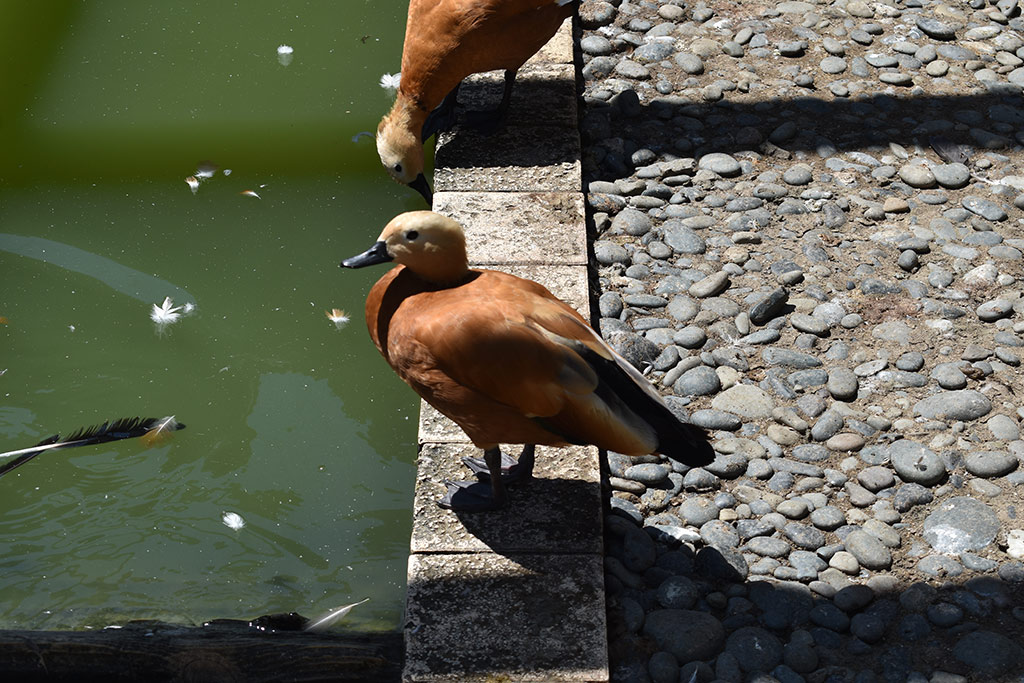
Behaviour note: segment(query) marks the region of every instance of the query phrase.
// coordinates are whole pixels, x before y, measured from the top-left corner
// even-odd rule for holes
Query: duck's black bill
[[[359,268],[374,265],[391,261],[392,257],[388,253],[385,241],[377,241],[371,248],[360,254],[343,260],[340,264],[341,267],[352,268]]]
[[[421,173],[412,181],[408,185],[422,195],[428,205],[432,205],[432,191],[424,175]]]

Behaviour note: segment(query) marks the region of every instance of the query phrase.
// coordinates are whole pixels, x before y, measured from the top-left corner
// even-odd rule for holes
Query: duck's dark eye
[[[402,170],[402,166],[399,162],[399,164],[397,164],[393,167],[395,172],[399,174],[401,174],[403,169]]]
[[[406,233],[406,239],[409,241],[415,241],[418,237],[418,232],[415,230],[411,230]]]

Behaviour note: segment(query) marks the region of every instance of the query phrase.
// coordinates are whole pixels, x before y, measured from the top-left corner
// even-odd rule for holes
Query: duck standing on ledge
[[[403,213],[390,221],[375,244],[364,253],[342,261],[342,267],[356,268],[393,261],[398,263],[374,285],[366,300],[366,321],[372,340],[395,372],[426,401],[457,423],[484,454],[483,460],[465,459],[467,466],[491,484],[451,482],[440,506],[470,511],[500,509],[506,502],[505,484],[531,478],[535,445],[587,444],[633,456],[658,453],[693,467],[707,464],[715,457],[702,429],[679,421],[647,380],[600,338],[578,313],[538,283],[501,272],[468,268],[464,231],[456,221],[428,211]],[[498,443],[525,444],[519,463],[501,454]]]
[[[517,70],[552,37],[565,18],[572,13],[575,0],[410,0],[401,67],[401,78],[394,106],[379,124],[376,139],[380,161],[394,179],[417,190],[431,204],[432,193],[424,175],[423,141],[446,124],[454,103],[459,83],[470,74],[499,69],[505,69],[504,94],[496,115],[500,121],[507,110]]]

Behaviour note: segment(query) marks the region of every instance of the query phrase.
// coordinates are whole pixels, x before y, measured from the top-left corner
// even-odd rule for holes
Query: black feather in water
[[[176,421],[173,417],[157,418],[145,418],[134,417],[118,419],[112,422],[106,422],[101,425],[79,429],[63,440],[57,435],[51,436],[32,447],[0,453],[0,461],[6,458],[13,458],[9,461],[0,463],[0,476],[20,466],[43,452],[54,449],[84,446],[174,431],[185,428],[184,424]]]

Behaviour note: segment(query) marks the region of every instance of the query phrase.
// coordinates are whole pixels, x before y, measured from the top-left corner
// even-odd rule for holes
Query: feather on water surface
[[[138,417],[124,418],[77,430],[64,439],[60,438],[59,434],[50,437],[31,447],[0,453],[0,476],[24,464],[38,455],[48,450],[77,447],[152,435],[162,436],[186,427],[172,416],[161,418],[142,418]],[[154,437],[147,445],[152,445],[157,441]],[[5,458],[13,458],[4,462]]]

